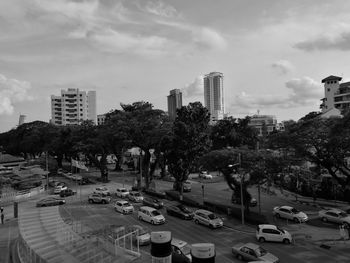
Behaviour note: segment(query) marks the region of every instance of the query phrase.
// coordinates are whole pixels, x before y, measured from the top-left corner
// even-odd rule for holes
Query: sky
[[[202,0],[1,0],[0,8],[0,133],[17,126],[20,113],[26,115],[26,121],[42,120],[48,122],[51,116],[50,95],[60,95],[61,89],[76,88],[83,90],[97,90],[97,113],[102,114],[114,109],[120,109],[120,103],[127,104],[142,100],[152,103],[156,109],[167,110],[167,96],[172,89],[181,89],[183,93],[183,104],[204,100],[202,76],[214,71],[223,72],[226,112],[233,117],[240,118],[257,113],[275,115],[278,121],[299,119],[312,111],[319,111],[320,100],[324,94],[321,80],[330,75],[342,76],[344,82],[350,79],[349,63],[350,43],[350,1],[344,0]]]

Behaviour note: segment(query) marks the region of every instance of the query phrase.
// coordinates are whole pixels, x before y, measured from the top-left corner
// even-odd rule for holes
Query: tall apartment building
[[[180,90],[178,89],[174,89],[170,91],[170,95],[167,96],[168,106],[168,113],[169,117],[171,120],[175,120],[176,116],[176,110],[182,107],[182,94]]]
[[[350,109],[350,82],[339,83],[343,78],[331,75],[321,81],[324,83],[324,91],[325,97],[321,99],[322,103],[320,106],[322,113],[325,113],[333,109],[338,109],[342,113],[345,111]]]
[[[106,115],[107,114],[100,114],[98,115],[97,116],[97,125],[103,125],[105,123]]]
[[[212,72],[204,76],[204,106],[208,109],[210,113],[211,119],[210,123],[214,123],[215,121],[220,120],[224,118],[225,110],[224,99],[223,78],[223,74],[219,72]]]
[[[72,88],[68,88],[68,90],[61,90],[61,96],[51,95],[51,123],[57,125],[76,125],[80,123],[85,120],[92,120],[95,125],[97,123],[96,112],[96,91],[91,91],[85,92],[78,89]]]

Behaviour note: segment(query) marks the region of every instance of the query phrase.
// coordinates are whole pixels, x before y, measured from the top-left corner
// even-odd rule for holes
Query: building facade
[[[55,125],[75,125],[79,124],[83,121],[87,120],[91,120],[95,124],[97,123],[96,106],[96,91],[91,91],[85,92],[78,89],[72,88],[68,88],[68,90],[61,90],[61,96],[51,95],[51,123]]]
[[[223,79],[223,74],[219,72],[212,72],[204,76],[204,105],[209,111],[211,118],[210,124],[215,122],[224,118],[225,110],[224,98]]]
[[[101,115],[97,115],[97,125],[103,125],[105,123],[106,115],[107,114],[99,114]]]
[[[182,93],[179,89],[175,89],[170,91],[170,95],[167,96],[168,108],[168,113],[169,117],[171,120],[175,120],[176,116],[176,110],[182,107]]]
[[[271,115],[262,115],[256,114],[258,115],[252,115],[248,124],[248,126],[252,127],[257,130],[258,134],[258,136],[263,136],[265,132],[266,136],[267,135],[275,131],[284,131],[284,127],[283,123],[277,123],[277,120],[275,116]]]
[[[328,112],[334,108],[339,110],[342,113],[350,109],[350,82],[340,83],[343,78],[332,75],[322,80],[322,83],[324,83],[324,98],[321,99],[322,102],[320,106],[322,113]]]

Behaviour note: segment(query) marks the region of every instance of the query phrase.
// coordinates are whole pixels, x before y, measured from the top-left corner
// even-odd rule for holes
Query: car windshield
[[[150,213],[154,216],[156,216],[161,215],[160,212],[159,212],[156,210],[155,210]]]
[[[300,212],[300,211],[294,208],[292,208],[291,211],[292,213],[296,214]]]
[[[125,206],[129,206],[131,205],[127,202],[126,202],[121,205]]]
[[[181,206],[178,206],[180,210],[186,213],[190,213],[190,211],[187,207],[183,206],[179,205]]]
[[[214,214],[210,214],[208,215],[209,219],[215,219],[218,217]]]
[[[349,215],[344,212],[340,212],[339,215],[341,217],[349,217],[347,216]]]
[[[189,255],[191,253],[191,249],[190,245],[187,244],[181,248],[180,249],[184,255]]]
[[[267,254],[267,251],[261,247],[260,247],[256,249],[255,252],[257,256],[258,257],[259,257],[263,256]]]
[[[137,197],[141,196],[141,194],[137,192],[138,193],[134,193],[134,196],[138,196]]]
[[[123,192],[127,192],[127,190],[126,189],[122,189],[119,191]]]
[[[282,229],[278,227],[277,228],[280,232],[284,233],[286,232]]]

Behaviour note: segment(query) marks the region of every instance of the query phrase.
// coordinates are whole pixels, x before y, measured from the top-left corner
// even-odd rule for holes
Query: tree
[[[170,173],[175,179],[175,183],[180,191],[180,199],[182,199],[183,193],[183,184],[188,178],[191,168],[195,166],[201,156],[209,149],[210,143],[208,132],[209,127],[210,115],[207,109],[199,102],[194,102],[177,110],[177,116],[174,122],[173,129],[170,135],[164,139],[167,149],[165,153],[168,165],[168,169]]]
[[[148,188],[150,180],[149,169],[151,156],[150,149],[156,149],[160,143],[163,136],[169,132],[169,127],[168,118],[164,111],[157,109],[153,109],[153,105],[150,103],[141,101],[130,104],[121,104],[123,111],[123,117],[120,123],[124,128],[127,133],[128,138],[131,142],[131,145],[141,148],[142,158],[142,173],[145,177],[145,187]],[[138,180],[138,188],[142,187],[140,186],[140,177]]]
[[[212,149],[221,149],[227,147],[239,147],[242,145],[248,145],[251,147],[255,147],[256,142],[257,138],[257,133],[252,127],[248,126],[250,120],[249,116],[243,119],[237,119],[230,117],[225,119],[218,121],[213,127],[211,131],[210,137],[212,141]]]

